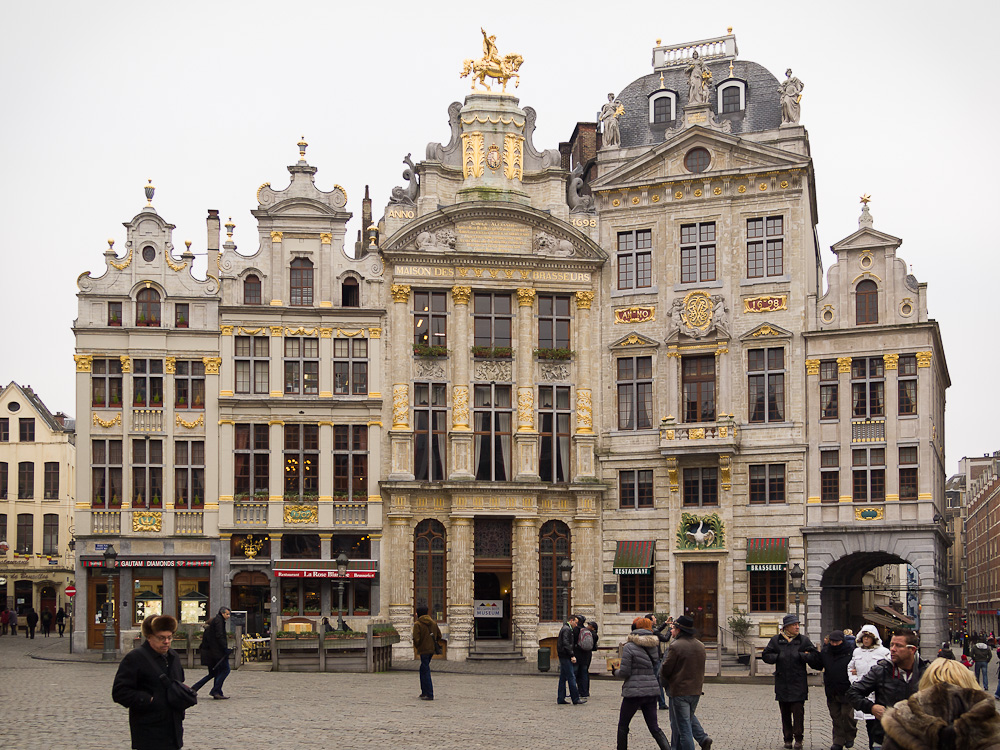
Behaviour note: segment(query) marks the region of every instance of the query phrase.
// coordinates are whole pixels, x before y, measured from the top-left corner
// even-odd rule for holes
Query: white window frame
[[[742,81],[734,79],[730,79],[720,83],[717,87],[717,114],[723,114],[723,93],[726,88],[737,87],[740,93],[740,110],[741,112],[746,110],[746,84]]]
[[[670,122],[676,119],[677,113],[677,95],[671,91],[664,90],[656,92],[649,97],[648,104],[648,115],[650,124],[663,124],[654,122],[654,105],[657,100],[667,98],[670,102],[670,111],[671,117],[665,122]]]

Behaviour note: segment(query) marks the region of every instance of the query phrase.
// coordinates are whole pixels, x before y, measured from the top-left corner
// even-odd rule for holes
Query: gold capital
[[[167,374],[176,374],[176,357],[165,357],[164,372]]]
[[[205,368],[205,374],[219,374],[222,359],[219,357],[202,357]]]
[[[838,373],[849,374],[851,371],[852,357],[837,357]]]
[[[399,284],[393,284],[390,289],[390,291],[393,301],[397,303],[406,303],[409,299],[411,288],[409,285]]]
[[[380,339],[382,335],[382,329],[378,327],[368,327],[369,338],[374,339]]]
[[[234,325],[220,325],[221,335],[226,336],[232,336],[234,332]]]
[[[933,353],[932,351],[924,351],[920,352],[916,352],[916,355],[918,368],[929,368],[930,366]]]
[[[809,360],[805,360],[805,363],[807,375],[818,375],[820,368],[820,360],[811,359]]]
[[[122,373],[131,373],[131,358],[127,355],[121,355],[120,358]]]
[[[590,309],[595,295],[593,291],[577,291],[576,294],[577,305],[578,309]]]
[[[532,288],[518,288],[517,291],[519,306],[524,307],[531,307],[533,304],[536,291]]]
[[[471,298],[471,287],[465,286],[459,286],[457,285],[452,287],[452,296],[454,304],[468,305]]]
[[[76,372],[91,372],[92,370],[93,355],[74,355],[74,359],[76,363]]]
[[[884,370],[897,370],[898,368],[899,353],[891,353],[883,355],[884,365]]]
[[[280,243],[283,239],[283,232],[279,231],[271,231],[271,238],[272,242]]]

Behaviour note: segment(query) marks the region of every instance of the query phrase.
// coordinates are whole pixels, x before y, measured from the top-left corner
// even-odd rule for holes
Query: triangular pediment
[[[592,190],[649,183],[677,178],[710,177],[715,173],[727,174],[800,168],[808,167],[808,159],[800,155],[769,146],[750,142],[735,136],[718,132],[699,126],[693,126],[682,131],[630,161],[591,182]],[[695,175],[684,168],[684,155],[697,146],[707,149],[713,158],[707,172]]]
[[[615,350],[623,350],[643,348],[653,348],[661,346],[659,342],[635,331],[633,331],[613,342],[608,349]]]
[[[902,239],[879,231],[869,227],[863,227],[852,234],[833,245],[830,249],[836,254],[846,251],[867,249],[887,246],[898,248],[902,243]]]
[[[742,342],[749,342],[764,341],[774,339],[790,339],[794,335],[789,331],[781,327],[768,322],[764,322],[739,337]]]

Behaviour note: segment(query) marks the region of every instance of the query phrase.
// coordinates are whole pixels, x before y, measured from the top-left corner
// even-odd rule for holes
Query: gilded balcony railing
[[[137,408],[132,410],[132,430],[140,432],[163,432],[163,409],[153,409]]]
[[[236,501],[234,504],[234,524],[240,526],[266,526],[268,523],[268,502],[248,502]]]
[[[117,510],[109,511],[98,510],[91,513],[91,533],[96,534],[119,534],[121,526],[121,511]]]
[[[179,535],[200,535],[204,533],[204,515],[203,511],[188,511],[180,510],[175,512],[175,532]]]
[[[363,526],[367,524],[367,503],[348,503],[334,502],[334,517],[333,522],[335,526]]]

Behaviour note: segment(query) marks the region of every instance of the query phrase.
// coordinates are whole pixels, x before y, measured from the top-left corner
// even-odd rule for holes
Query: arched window
[[[156,290],[147,288],[140,291],[137,296],[136,326],[159,327],[161,311],[160,296]]]
[[[570,610],[569,597],[564,593],[558,565],[565,559],[570,559],[570,530],[564,522],[552,520],[547,522],[541,527],[539,539],[539,620],[543,622],[564,622]]]
[[[414,600],[416,606],[426,605],[432,617],[438,620],[446,619],[446,532],[443,524],[433,519],[425,519],[417,525],[414,535]]]
[[[295,306],[311,306],[313,302],[313,263],[306,258],[295,258],[290,265],[290,305]]]
[[[664,90],[659,90],[650,95],[649,100],[649,121],[654,124],[659,123],[661,124],[670,122],[675,119],[676,107],[676,94],[672,92]]]
[[[720,84],[717,89],[717,102],[718,112],[722,114],[733,113],[743,111],[746,107],[746,90],[745,85],[742,81],[731,79]]]
[[[251,274],[246,277],[244,281],[244,304],[249,305],[261,305],[261,283],[258,276]]]
[[[360,289],[357,279],[349,278],[344,279],[342,286],[342,299],[341,303],[343,307],[360,307]]]
[[[859,325],[872,324],[878,324],[878,289],[876,283],[870,280],[863,280],[856,286],[856,322]]]

